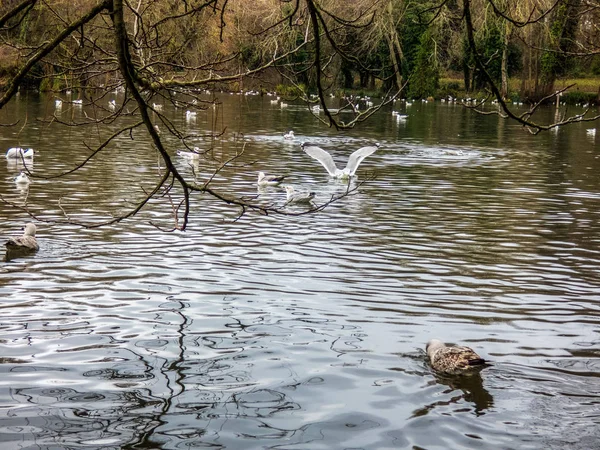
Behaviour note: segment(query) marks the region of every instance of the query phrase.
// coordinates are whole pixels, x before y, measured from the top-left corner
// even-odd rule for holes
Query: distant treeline
[[[493,81],[503,98],[538,101],[579,80],[566,94],[581,102],[597,101],[600,94],[600,3],[580,0],[457,0],[435,1],[379,0],[163,0],[134,0],[126,5],[125,23],[131,56],[148,83],[180,83],[182,87],[218,86],[226,89],[261,88],[268,90],[316,92],[318,86],[333,94],[354,91],[381,93],[402,89],[402,97],[422,98],[485,92]],[[56,0],[49,2],[30,0],[6,0],[0,7],[0,83],[6,87],[41,49],[71,26],[75,30],[68,40],[63,40],[34,63],[18,81],[21,86],[43,90],[82,89],[111,85],[120,77],[117,58],[120,41],[112,34],[113,22],[106,10],[83,22],[81,18],[100,5],[110,11],[112,0]]]

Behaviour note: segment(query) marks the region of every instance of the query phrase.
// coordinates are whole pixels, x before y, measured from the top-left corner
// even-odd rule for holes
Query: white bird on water
[[[37,251],[39,247],[35,237],[36,232],[36,228],[35,224],[31,223],[27,223],[23,229],[24,231],[23,235],[18,237],[13,238],[9,238],[5,245],[7,249],[7,252],[24,251]]]
[[[262,187],[267,186],[277,186],[282,183],[285,177],[286,176],[271,176],[267,175],[263,172],[259,172],[257,184]]]
[[[291,185],[286,185],[285,187],[287,198],[287,203],[297,203],[312,204],[312,200],[316,197],[314,192],[297,192]]]
[[[295,138],[294,133],[291,129],[289,132],[284,134],[284,139],[289,140],[293,140]]]
[[[14,180],[17,185],[28,185],[30,182],[30,178],[22,170],[18,176],[16,176]]]
[[[468,347],[462,346],[448,346],[437,339],[431,339],[426,346],[426,352],[433,369],[439,372],[451,375],[466,374],[474,374],[487,365],[484,359],[479,356],[475,351]]]
[[[34,155],[34,150],[31,148],[26,149],[18,147],[13,147],[15,148],[9,148],[7,152],[6,153],[6,158],[16,158],[20,159],[21,157],[26,158],[32,158]]]
[[[199,147],[194,147],[192,152],[190,152],[179,150],[177,151],[177,155],[191,160],[196,160],[200,158],[200,154],[201,150]]]
[[[379,142],[373,146],[362,147],[351,154],[348,159],[346,167],[342,170],[338,169],[331,155],[326,151],[318,147],[306,143],[302,143],[301,147],[307,154],[318,161],[326,169],[330,176],[340,179],[346,179],[354,175],[358,167],[365,158],[375,152],[380,146]]]

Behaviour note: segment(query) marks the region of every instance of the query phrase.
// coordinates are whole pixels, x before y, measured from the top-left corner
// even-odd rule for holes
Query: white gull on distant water
[[[194,147],[193,151],[189,152],[180,150],[177,151],[177,155],[191,160],[196,160],[200,158],[200,154],[201,150],[199,147]]]
[[[433,370],[451,375],[466,374],[476,373],[480,369],[486,366],[485,360],[469,347],[461,346],[448,346],[438,339],[431,339],[426,346],[426,352]]]
[[[285,188],[287,196],[287,203],[298,203],[311,204],[315,196],[315,192],[297,192],[291,185],[286,185]]]
[[[369,146],[363,147],[352,153],[349,157],[346,167],[342,170],[338,169],[331,155],[326,151],[316,146],[306,143],[302,143],[301,147],[308,155],[315,159],[326,169],[330,176],[342,179],[348,178],[354,175],[361,162],[368,156],[375,152],[380,146],[379,142],[373,146]]]
[[[258,180],[257,182],[258,186],[277,186],[282,183],[285,178],[285,176],[273,176],[267,175],[263,172],[259,172],[258,176]]]
[[[289,132],[284,134],[284,139],[289,140],[293,140],[295,138],[294,133],[291,129]]]
[[[26,185],[30,183],[30,179],[27,175],[27,174],[22,171],[21,171],[19,175],[15,177],[15,180],[14,180],[17,185]]]

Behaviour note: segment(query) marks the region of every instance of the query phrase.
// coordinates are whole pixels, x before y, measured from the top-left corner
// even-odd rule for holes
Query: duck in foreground
[[[287,203],[297,203],[312,204],[312,200],[316,197],[314,192],[297,192],[291,185],[286,185],[285,188],[287,196]]]
[[[36,231],[36,227],[34,223],[27,223],[23,229],[24,231],[23,235],[18,237],[13,238],[9,238],[5,244],[7,251],[7,260],[10,254],[23,253],[30,252],[34,252],[38,250],[39,246],[35,237]]]
[[[451,375],[466,374],[471,374],[476,373],[481,369],[487,365],[484,359],[479,356],[475,351],[468,347],[462,346],[448,346],[439,340],[433,339],[426,344],[426,352],[433,369],[439,372]]]
[[[302,143],[301,146],[305,153],[318,161],[327,171],[332,178],[345,179],[352,177],[363,160],[368,156],[375,152],[380,146],[379,142],[372,146],[363,147],[357,150],[350,155],[347,163],[344,169],[338,169],[331,155],[326,151],[316,146],[306,143]]]
[[[267,175],[263,172],[259,172],[257,184],[262,187],[267,186],[277,186],[282,183],[285,178],[285,176],[273,176]]]

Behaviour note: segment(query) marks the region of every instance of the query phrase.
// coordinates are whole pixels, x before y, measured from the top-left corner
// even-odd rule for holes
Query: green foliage
[[[435,45],[435,41],[429,30],[428,30],[421,35],[417,53],[415,54],[414,68],[411,72],[410,85],[409,84],[408,96],[412,98],[423,98],[436,95],[439,84],[439,66],[436,58]]]
[[[505,45],[503,31],[496,26],[491,26],[485,30],[484,34],[477,44],[483,61],[486,65],[486,70],[494,82],[498,84],[501,82],[502,74],[502,57]],[[520,48],[512,43],[508,43],[508,49],[507,74],[509,77],[522,70],[522,52]],[[473,87],[476,89],[483,89],[486,84],[485,80],[480,72],[475,71],[473,78]],[[469,64],[473,65],[471,56]]]
[[[307,91],[305,84],[300,84],[297,86],[291,86],[280,84],[276,86],[275,91],[280,95],[288,97],[296,97],[300,96]]]
[[[590,66],[590,72],[591,74],[596,76],[600,76],[600,55],[596,55],[592,58]]]
[[[402,67],[403,78],[408,79],[408,96],[412,98],[420,98],[436,95],[439,84],[439,64],[437,57],[436,28],[430,23],[431,13],[428,9],[429,4],[426,2],[421,4],[413,3],[409,4],[405,12],[404,18],[398,32],[402,39],[403,54]]]
[[[510,93],[509,94],[509,98],[508,100],[513,103],[517,103],[521,101],[521,96],[516,92],[512,92]]]
[[[503,37],[501,31],[496,27],[494,26],[488,29],[480,43],[480,52],[483,60],[486,64],[486,69],[491,78],[498,84],[501,80],[502,55],[504,48]],[[475,83],[477,87],[483,87],[483,81],[478,77]]]
[[[402,72],[403,78],[409,78],[416,62],[422,40],[422,35],[427,31],[428,27],[425,22],[425,18],[421,15],[419,6],[415,4],[411,4],[407,9],[405,13],[404,20],[402,21],[398,30],[398,34],[402,37],[401,44],[403,49]]]
[[[550,28],[548,50],[543,53],[541,59],[542,76],[547,82],[566,75],[571,72],[574,67],[575,58],[569,57],[568,53],[575,48],[575,37],[579,20],[579,14],[576,7],[572,6],[567,3],[561,3],[555,8]]]
[[[256,46],[243,45],[240,51],[240,57],[242,62],[248,69],[253,70],[261,66],[262,62],[262,57]]]
[[[464,86],[457,81],[453,80],[440,80],[437,95],[440,98],[446,98],[449,96],[453,97],[457,97],[464,92]]]
[[[595,103],[597,99],[597,94],[577,91],[573,91],[571,92],[567,92],[562,95],[561,100],[567,104],[573,105],[578,104]]]
[[[39,86],[39,90],[42,92],[46,92],[52,90],[52,83],[51,78],[43,78],[40,83]]]

